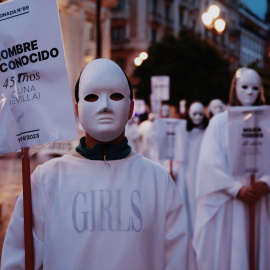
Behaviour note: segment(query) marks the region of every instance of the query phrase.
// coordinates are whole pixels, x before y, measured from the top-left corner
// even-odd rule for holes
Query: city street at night
[[[0,0],[0,270],[173,270],[270,270],[270,82],[270,0],[68,0]]]

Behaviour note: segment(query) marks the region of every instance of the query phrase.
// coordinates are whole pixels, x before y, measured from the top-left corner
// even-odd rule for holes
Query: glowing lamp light
[[[141,52],[139,56],[142,60],[146,60],[148,58],[148,54],[145,52]]]
[[[220,19],[219,19],[215,21],[215,29],[220,33],[224,31],[225,27],[225,25],[226,25],[224,20]]]
[[[202,20],[205,26],[206,25],[208,27],[210,27],[212,23],[213,18],[208,12],[204,12],[206,13],[203,13],[202,18]]]
[[[140,57],[136,57],[134,60],[134,63],[136,66],[140,66],[141,65],[143,61]]]
[[[214,19],[218,17],[220,13],[220,8],[216,5],[211,5],[208,10],[208,12],[213,19],[214,17]]]

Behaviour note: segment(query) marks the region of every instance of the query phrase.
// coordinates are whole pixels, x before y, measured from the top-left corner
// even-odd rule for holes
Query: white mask
[[[112,61],[107,59],[97,59],[90,62],[84,69],[81,75],[79,87],[79,97],[78,110],[80,122],[84,129],[90,136],[99,141],[106,142],[114,140],[122,134],[128,121],[131,101],[128,81],[120,67]]]
[[[198,102],[194,102],[190,107],[189,112],[189,116],[193,123],[193,124],[197,126],[201,124],[203,120],[204,116],[204,108],[202,104]]]
[[[161,117],[164,118],[169,118],[170,114],[170,110],[169,105],[165,104],[163,106],[162,104],[161,111]]]
[[[210,110],[213,114],[214,115],[216,114],[224,111],[224,104],[218,99],[213,100],[211,101],[209,106],[210,108]]]
[[[241,74],[237,80],[236,83],[236,91],[237,97],[240,102],[243,106],[249,106],[253,105],[257,98],[260,92],[261,88],[261,81],[259,76],[255,71],[251,69],[247,69],[247,70],[241,72]]]

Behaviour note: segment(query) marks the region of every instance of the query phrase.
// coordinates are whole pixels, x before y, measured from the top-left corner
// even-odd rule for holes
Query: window
[[[155,29],[151,29],[151,42],[154,43],[157,41],[157,30]]]
[[[84,37],[86,41],[93,41],[94,39],[94,23],[90,21],[86,21],[84,29]]]
[[[123,10],[125,7],[125,0],[120,0],[118,5],[113,8],[112,10],[116,11],[119,10]]]
[[[170,19],[170,5],[169,4],[165,4],[165,17],[166,21],[169,21]]]
[[[158,3],[157,5],[157,0],[151,0],[151,1],[150,5],[151,4],[150,8],[151,12],[156,13],[157,13],[157,7]]]
[[[112,41],[121,41],[125,40],[125,26],[114,26],[116,27],[112,27],[112,31],[111,35],[112,35],[111,37]]]
[[[183,26],[184,22],[184,18],[185,8],[184,7],[180,7],[179,10],[179,25],[182,26]]]

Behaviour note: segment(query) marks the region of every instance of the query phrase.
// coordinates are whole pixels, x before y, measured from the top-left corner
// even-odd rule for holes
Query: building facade
[[[239,18],[240,40],[240,63],[243,67],[251,63],[257,62],[257,67],[263,68],[266,66],[265,51],[267,48],[267,35],[269,30],[269,26],[265,22],[259,18],[247,8],[244,4],[240,4],[238,9],[239,13]]]
[[[82,1],[78,0],[57,0],[58,4],[64,46],[71,89],[74,89],[75,84],[82,69],[85,65],[87,63],[96,57],[96,4],[96,0],[86,0]],[[111,58],[111,42],[110,38],[111,24],[111,9],[118,4],[118,0],[102,0],[101,15],[101,27],[102,29],[101,33],[102,47],[101,56],[107,58]]]
[[[135,67],[134,60],[142,52],[148,50],[152,43],[157,42],[166,34],[170,34],[177,37],[182,29],[190,29],[197,33],[203,38],[205,38],[213,42],[230,62],[231,68],[236,68],[240,66],[244,66],[256,61],[260,67],[265,67],[265,53],[267,42],[267,38],[266,34],[270,27],[261,19],[260,19],[238,0],[132,0],[120,0],[118,5],[112,9],[111,36],[111,57],[115,61],[131,76]],[[220,34],[214,30],[210,30],[206,28],[202,21],[202,14],[213,4],[220,6],[220,13],[219,18],[222,18],[226,23],[225,31]],[[135,78],[131,78],[133,83],[136,83]]]

